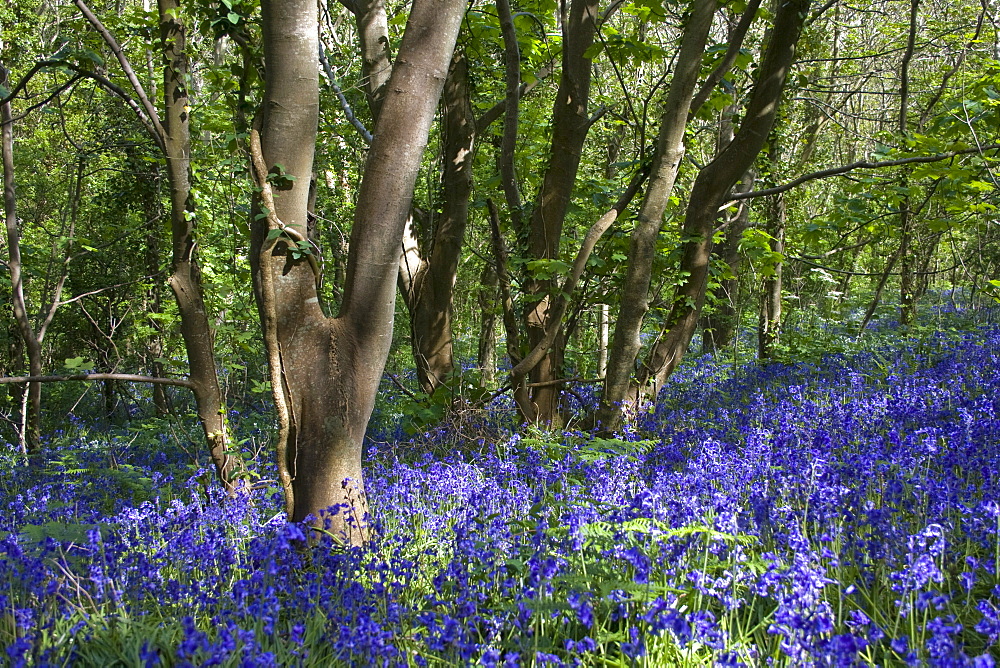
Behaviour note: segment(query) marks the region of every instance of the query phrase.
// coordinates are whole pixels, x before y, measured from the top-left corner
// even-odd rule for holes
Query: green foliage
[[[487,400],[493,389],[485,386],[477,375],[469,373],[456,373],[448,376],[443,384],[439,386],[429,395],[424,392],[416,392],[400,401],[397,408],[400,413],[404,431],[411,436],[422,433],[433,427],[440,425],[446,418],[454,418],[456,414],[480,405]]]

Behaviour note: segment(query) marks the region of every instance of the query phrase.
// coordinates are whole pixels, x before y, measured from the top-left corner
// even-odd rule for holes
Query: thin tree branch
[[[543,337],[530,352],[512,368],[510,374],[513,379],[525,375],[539,363],[555,340],[561,327],[569,302],[597,242],[628,206],[649,174],[650,164],[636,173],[626,190],[612,208],[603,215],[588,231],[582,243],[570,272],[563,284],[552,310],[552,315],[548,317],[549,325]]]
[[[506,108],[506,98],[497,103],[476,119],[476,130],[480,133],[502,116]],[[518,89],[518,96],[523,97],[532,90],[545,79],[552,74],[558,59],[553,59],[538,71],[534,75],[534,80],[530,83],[521,83]]]
[[[146,112],[154,129],[160,139],[158,143],[162,143],[166,134],[162,126],[156,109],[146,94],[140,82],[131,65],[114,36],[110,33],[82,0],[74,0],[74,3],[94,29],[99,33],[116,57],[132,86],[135,93]]]
[[[372,141],[372,134],[365,126],[355,115],[349,103],[336,80],[334,72],[326,55],[323,41],[319,39],[319,60],[323,67],[325,73],[332,89],[336,95],[347,120],[356,128],[366,143],[370,145]]]
[[[745,37],[756,15],[760,5],[760,0],[751,0],[744,11],[739,22],[729,37],[729,44],[726,52],[722,60],[704,82],[692,100],[689,112],[689,118],[693,118],[710,97],[712,91],[729,71],[739,55]]]
[[[762,190],[739,194],[730,195],[728,206],[740,200],[749,199],[783,193],[807,182],[837,176],[841,176],[858,169],[878,169],[911,164],[931,163],[949,159],[959,156],[980,153],[990,150],[1000,150],[1000,143],[924,156],[917,156],[893,160],[879,161],[858,161],[850,164],[818,171],[803,175],[787,183],[774,187]]]
[[[78,374],[66,376],[34,376],[0,377],[0,384],[14,384],[34,382],[42,383],[49,382],[84,381],[95,381],[118,380],[132,382],[137,382],[185,387],[193,390],[195,386],[193,382],[185,379],[162,378],[131,374],[109,373],[94,373],[92,374]]]

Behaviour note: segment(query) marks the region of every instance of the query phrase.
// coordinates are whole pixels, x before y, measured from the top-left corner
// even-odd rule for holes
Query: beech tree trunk
[[[597,414],[597,423],[603,429],[612,430],[620,424],[623,407],[629,399],[634,365],[641,348],[639,336],[644,316],[649,308],[649,296],[656,242],[668,200],[673,188],[684,152],[683,140],[695,87],[700,74],[703,53],[716,8],[716,0],[697,0],[692,6],[679,51],[661,120],[649,183],[630,241],[629,256],[621,304],[612,339],[601,402]]]
[[[771,38],[766,50],[743,121],[732,142],[710,163],[699,172],[691,192],[682,229],[683,246],[679,271],[683,279],[676,288],[670,312],[644,363],[640,366],[635,383],[630,383],[630,371],[639,350],[638,336],[647,300],[649,270],[641,270],[635,285],[628,282],[621,312],[629,314],[627,319],[620,316],[599,415],[602,429],[614,429],[620,424],[624,411],[633,409],[639,402],[653,399],[685,354],[696,328],[704,302],[712,247],[712,234],[720,207],[735,184],[751,166],[762,148],[773,124],[787,75],[794,61],[795,47],[808,12],[810,0],[790,0],[778,4]],[[678,155],[681,136],[667,144],[664,134],[681,123],[676,117],[668,118],[666,114],[677,114],[677,107],[671,104],[687,41],[696,37],[692,28],[697,10],[692,10],[668,99],[654,170],[669,171],[661,156],[668,152]],[[648,220],[659,228],[660,217],[642,216],[636,231]],[[672,103],[686,107],[690,98],[679,90],[678,100]],[[652,251],[652,245],[636,250],[646,259]],[[670,191],[661,192],[656,196],[664,201]],[[630,257],[630,274],[634,260]]]
[[[253,130],[251,144],[260,193],[252,236],[251,256],[279,423],[278,463],[290,521],[312,518],[313,524],[357,545],[367,538],[367,509],[361,465],[362,442],[391,343],[400,246],[427,137],[448,70],[465,6],[464,2],[416,0],[386,89],[363,176],[351,235],[343,304],[337,318],[327,318],[318,305],[317,273],[307,251],[296,258],[288,251],[306,240],[308,188],[314,154],[319,106],[317,4],[306,0],[265,0],[261,5],[266,74],[259,146]]]
[[[188,358],[191,382],[198,415],[217,474],[225,489],[231,493],[235,486],[234,475],[239,469],[239,462],[229,453],[228,433],[224,404],[215,361],[213,340],[202,290],[200,268],[195,255],[195,211],[191,196],[190,101],[187,89],[188,67],[186,48],[186,28],[180,18],[180,7],[177,0],[157,0],[165,61],[163,87],[164,101],[163,142],[170,196],[170,213],[172,244],[172,271],[168,283],[175,297],[181,322],[181,332]]]
[[[758,333],[758,360],[772,359],[775,346],[779,342],[782,313],[782,289],[783,261],[776,263],[773,274],[763,280],[760,302]],[[771,238],[769,242],[771,251],[783,255],[786,217],[786,210],[783,192],[768,197],[767,206],[767,232]]]
[[[728,275],[720,280],[714,312],[703,319],[702,353],[714,353],[729,346],[734,336],[738,323],[738,307],[739,275],[742,262],[742,258],[739,251],[743,233],[749,226],[750,202],[740,202],[738,210],[727,222],[722,241],[713,250],[713,254],[728,267]],[[723,111],[718,144],[718,153],[733,140],[734,133],[732,118],[736,111],[736,105],[730,105]],[[743,193],[751,191],[755,177],[751,168],[742,178],[737,188],[737,192]]]
[[[362,61],[362,83],[373,121],[377,121],[385,94],[385,86],[389,79],[392,67],[389,51],[388,22],[384,0],[341,0],[342,4],[354,14]]]
[[[533,210],[527,232],[527,257],[534,260],[557,260],[560,256],[562,230],[568,206],[572,195],[586,137],[591,126],[588,112],[592,59],[585,55],[595,38],[599,4],[598,0],[573,0],[563,21],[563,40],[561,77],[553,109],[551,154],[536,205]],[[561,385],[556,383],[562,372],[565,342],[563,336],[557,336],[548,352],[529,372],[529,383],[540,384],[529,390],[529,401],[519,403],[519,409],[527,422],[547,426],[559,426]],[[555,278],[542,278],[530,273],[525,279],[525,290],[528,300],[523,317],[528,348],[533,349],[545,337],[547,329],[554,324],[550,306],[559,281]]]
[[[689,241],[684,242],[680,271],[686,278],[677,289],[671,311],[660,334],[639,374],[638,384],[647,398],[653,399],[683,357],[693,334],[704,302],[712,243],[712,232],[720,206],[736,182],[751,166],[763,147],[773,125],[788,72],[794,62],[795,48],[808,12],[811,0],[790,0],[778,4],[773,31],[754,88],[743,123],[733,140],[719,156],[700,171],[693,187],[686,212],[682,236]]]
[[[454,371],[452,320],[454,290],[468,216],[469,201],[472,185],[472,162],[475,137],[474,119],[468,90],[468,63],[463,52],[455,51],[443,95],[442,151],[443,155],[443,199],[441,216],[435,221],[433,243],[429,251],[420,252],[412,227],[408,227],[399,272],[400,287],[410,315],[412,345],[418,380],[423,391],[429,395],[444,384]]]
[[[899,323],[904,326],[911,325],[915,314],[914,294],[913,219],[910,197],[908,193],[909,181],[909,170],[904,170],[899,189],[904,193],[901,198],[898,211],[900,235],[899,261],[900,265],[900,284]],[[918,11],[921,0],[911,0],[907,45],[902,58],[900,76],[900,104],[898,112],[898,130],[901,140],[905,140],[908,132],[909,90],[910,77],[909,66],[914,55],[916,34],[918,27]]]

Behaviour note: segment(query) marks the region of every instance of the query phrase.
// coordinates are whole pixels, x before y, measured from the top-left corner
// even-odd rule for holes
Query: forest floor
[[[614,440],[578,433],[512,432],[496,424],[505,407],[473,414],[403,443],[387,423],[369,445],[366,474],[375,532],[366,548],[342,549],[331,541],[303,550],[301,527],[284,523],[270,459],[268,415],[233,414],[232,425],[248,458],[258,462],[248,493],[226,500],[196,451],[196,426],[180,420],[150,419],[99,429],[77,419],[27,464],[7,447],[0,459],[0,642],[10,665],[150,666],[425,665],[541,666],[866,665],[995,666],[1000,652],[1000,328],[990,327],[908,341],[880,350],[825,357],[811,364],[733,367],[704,360],[683,367],[649,413]]]

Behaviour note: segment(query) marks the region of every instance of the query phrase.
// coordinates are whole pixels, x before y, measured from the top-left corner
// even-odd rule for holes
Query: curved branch
[[[155,107],[149,99],[131,65],[114,36],[110,33],[82,0],[74,0],[74,3],[94,29],[99,33],[116,57],[133,88],[143,108],[146,112],[157,135],[162,139],[157,143],[161,143],[165,133]]]
[[[726,206],[741,200],[754,198],[782,193],[810,181],[843,175],[858,169],[879,169],[904,165],[936,162],[953,158],[959,156],[985,152],[991,150],[1000,150],[1000,142],[987,145],[925,156],[917,156],[893,160],[877,161],[858,161],[850,164],[818,171],[803,175],[787,183],[767,189],[745,193],[731,195]]]
[[[592,253],[598,241],[630,203],[649,174],[651,165],[647,165],[636,174],[626,190],[612,208],[593,224],[586,234],[570,272],[564,282],[551,314],[548,318],[549,324],[542,338],[529,353],[513,367],[510,373],[512,378],[517,378],[526,374],[540,362],[554,342],[559,332],[572,295]],[[544,384],[534,383],[529,387],[540,387]]]
[[[748,30],[755,18],[760,5],[760,0],[751,0],[744,11],[739,22],[728,37],[729,43],[727,50],[722,60],[704,82],[692,101],[689,112],[689,119],[695,116],[709,98],[712,91],[729,71],[738,57]]]

